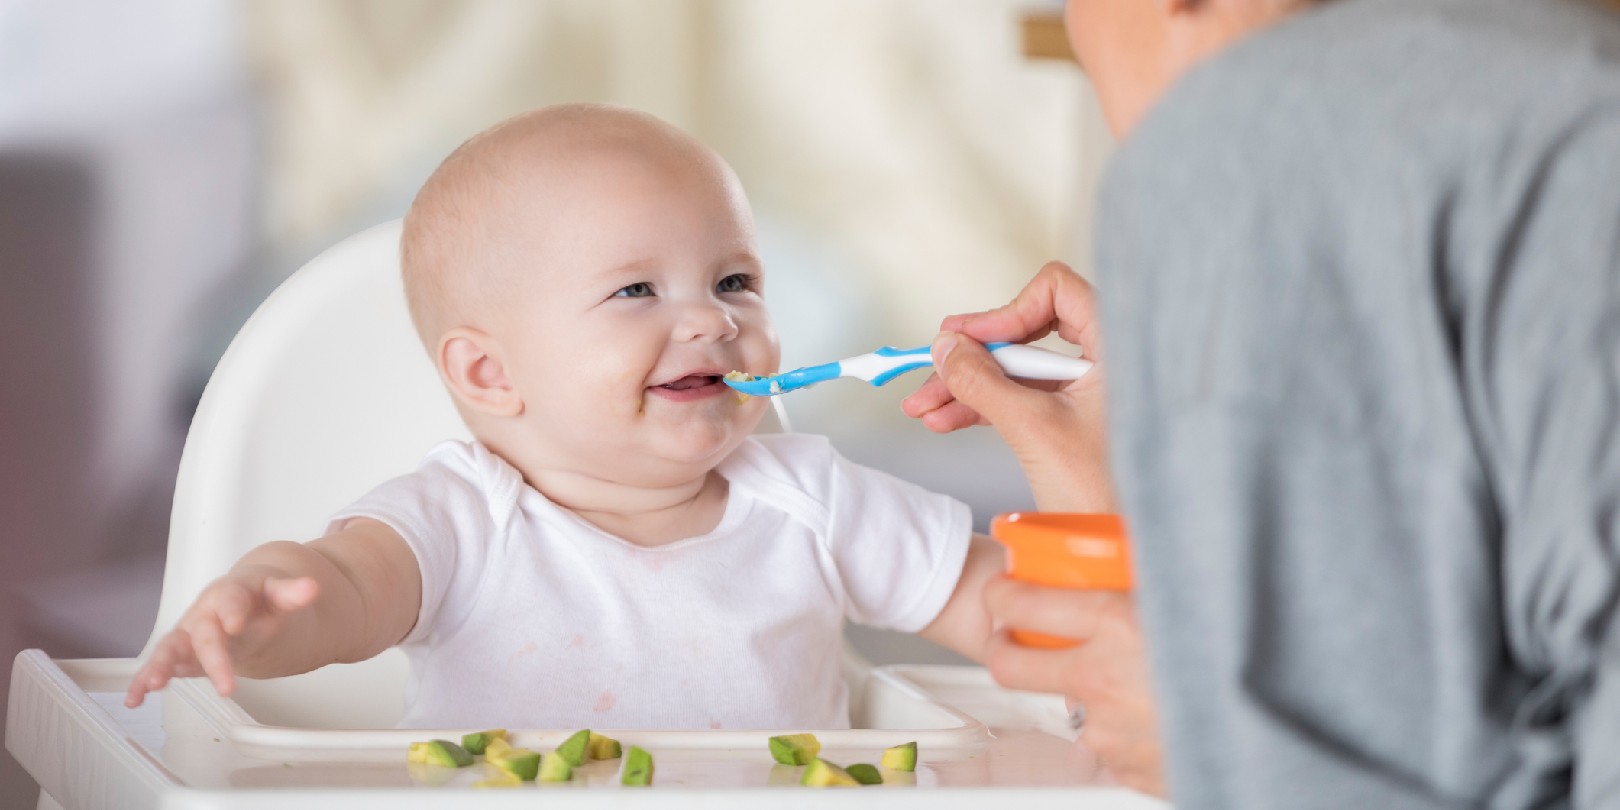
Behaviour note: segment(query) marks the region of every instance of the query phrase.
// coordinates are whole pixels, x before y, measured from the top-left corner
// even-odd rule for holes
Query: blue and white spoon
[[[725,383],[739,393],[761,397],[778,395],[839,377],[855,377],[880,387],[908,371],[934,366],[928,346],[908,349],[884,347],[867,354],[763,377],[748,377],[735,372],[726,376]],[[1071,380],[1080,378],[1094,366],[1090,361],[1029,345],[1013,343],[990,343],[985,346],[1008,376],[1036,380]]]

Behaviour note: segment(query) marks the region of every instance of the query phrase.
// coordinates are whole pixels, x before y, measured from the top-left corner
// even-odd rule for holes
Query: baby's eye
[[[653,288],[651,284],[646,282],[636,282],[620,289],[614,293],[614,297],[637,298],[651,296],[653,293]]]
[[[725,277],[717,283],[717,292],[724,293],[744,292],[753,289],[754,283],[754,277],[745,273],[737,273]]]

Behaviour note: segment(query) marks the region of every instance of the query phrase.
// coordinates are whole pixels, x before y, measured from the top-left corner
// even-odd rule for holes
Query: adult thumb
[[[1017,423],[1028,417],[1023,415],[1032,404],[1030,398],[1040,394],[1008,378],[983,345],[958,333],[944,332],[936,338],[932,348],[936,373],[954,398],[999,428],[1006,422]]]

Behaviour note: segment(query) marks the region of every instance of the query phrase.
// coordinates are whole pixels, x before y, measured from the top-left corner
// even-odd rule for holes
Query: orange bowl
[[[1134,587],[1126,531],[1122,518],[1115,514],[1093,514],[1025,512],[999,515],[991,523],[991,535],[1007,549],[1008,575],[1013,579],[1049,587],[1126,591]],[[1010,634],[1018,642],[1030,647],[1065,648],[1077,644],[1076,640],[1045,634],[1013,629]]]

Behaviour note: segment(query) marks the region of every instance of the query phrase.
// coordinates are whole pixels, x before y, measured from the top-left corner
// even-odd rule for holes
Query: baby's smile
[[[728,387],[723,384],[721,375],[717,373],[692,373],[660,385],[649,386],[648,392],[665,399],[676,402],[687,402],[710,398],[729,391]]]

